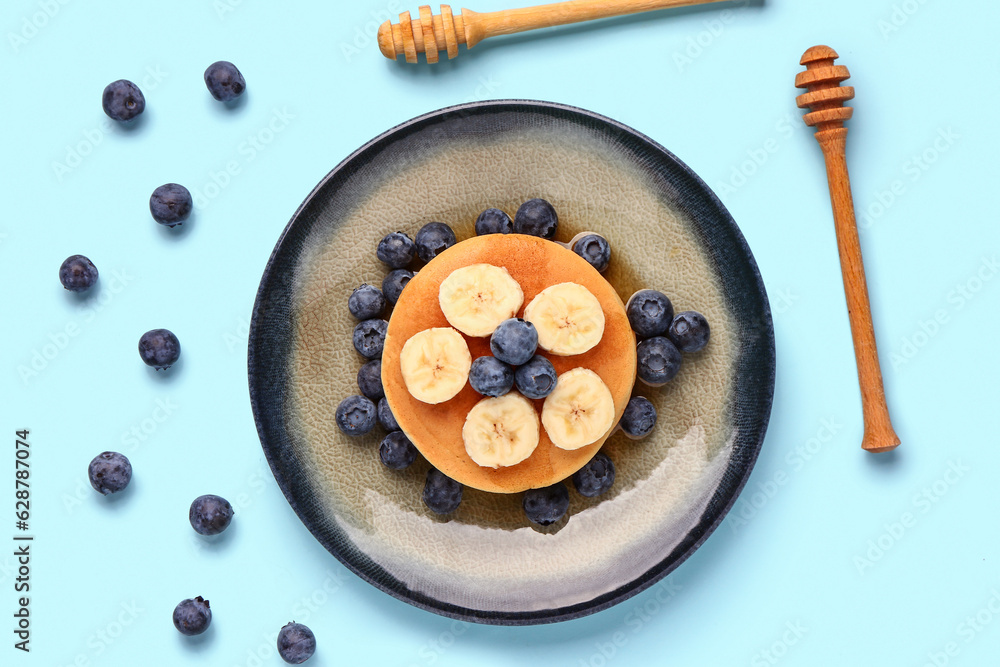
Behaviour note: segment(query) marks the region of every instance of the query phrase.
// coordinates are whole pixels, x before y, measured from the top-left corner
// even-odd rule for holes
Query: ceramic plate
[[[326,176],[292,217],[265,269],[252,319],[249,348],[250,395],[261,442],[277,481],[301,520],[333,555],[364,580],[398,598],[432,612],[475,622],[512,625],[561,621],[605,609],[650,586],[684,561],[720,523],[748,478],[765,434],[773,395],[775,353],[769,305],[754,259],[733,219],[703,181],[669,152],[645,136],[608,118],[563,105],[524,101],[494,101],[444,109],[406,122],[366,144]],[[652,435],[640,442],[613,435],[603,448],[617,466],[615,486],[601,498],[587,499],[572,491],[569,515],[547,529],[532,527],[523,516],[520,495],[497,495],[466,489],[461,507],[446,519],[432,514],[420,500],[428,464],[422,460],[403,472],[385,469],[377,458],[381,429],[359,439],[340,434],[333,417],[342,398],[357,393],[356,374],[363,361],[352,347],[348,295],[362,282],[379,285],[387,271],[374,257],[377,241],[398,229],[413,234],[430,220],[449,223],[460,240],[474,236],[474,218],[487,206],[513,213],[521,202],[534,196],[549,199],[560,214],[559,241],[586,229],[603,234],[613,247],[611,265],[605,275],[623,300],[640,288],[657,288],[670,296],[676,309],[704,312],[712,327],[712,341],[702,352],[686,356],[679,375],[663,389],[635,388],[656,404],[660,418]]]

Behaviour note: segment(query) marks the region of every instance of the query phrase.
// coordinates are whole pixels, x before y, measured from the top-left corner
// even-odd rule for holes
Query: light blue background
[[[0,262],[3,290],[0,474],[11,480],[15,428],[32,429],[32,654],[11,648],[13,482],[0,481],[0,665],[277,665],[272,637],[291,617],[314,628],[320,648],[310,665],[635,665],[983,665],[1000,655],[996,428],[1000,279],[995,275],[998,69],[997,4],[916,0],[732,3],[495,40],[434,68],[386,62],[373,42],[385,10],[417,9],[395,1],[269,3],[257,0],[162,3],[7,0],[0,23],[0,193]],[[398,122],[445,105],[496,97],[546,99],[585,107],[627,123],[671,149],[716,189],[747,237],[770,293],[779,355],[772,424],[755,470],[734,511],[744,520],[727,522],[664,584],[600,614],[555,626],[504,628],[461,625],[401,603],[355,578],[316,542],[289,508],[266,467],[253,424],[246,383],[246,326],[262,269],[283,226],[314,184],[353,149]],[[818,42],[836,47],[857,91],[848,149],[874,312],[891,412],[904,445],[892,456],[862,453],[859,395],[821,155],[793,102],[801,51]],[[156,227],[147,211],[148,194],[168,180],[185,184],[200,197],[194,221],[178,235]],[[127,452],[135,467],[134,489],[112,503],[87,487],[86,463],[104,448]],[[147,109],[141,127],[129,133],[108,124],[98,101],[104,85],[117,78],[134,79],[146,93]],[[221,542],[207,545],[192,533],[185,515],[191,498],[212,491],[235,503],[238,517]],[[184,359],[173,372],[157,376],[136,358],[137,337],[153,327],[170,327],[183,341]],[[208,97],[201,72],[217,58],[235,61],[249,82],[246,104],[229,111]],[[201,593],[211,600],[216,620],[203,641],[184,641],[169,623],[175,602]],[[100,294],[82,302],[62,290],[55,275],[63,258],[85,253],[101,268]],[[36,352],[51,356],[35,376],[21,377]],[[509,0],[475,0],[479,12],[510,6]]]

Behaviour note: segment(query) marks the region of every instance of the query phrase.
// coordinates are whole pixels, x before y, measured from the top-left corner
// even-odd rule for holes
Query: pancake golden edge
[[[382,381],[386,398],[400,428],[425,458],[441,472],[464,485],[487,492],[512,493],[548,486],[571,476],[594,456],[614,429],[630,398],[636,375],[636,340],[626,316],[624,303],[607,280],[585,260],[559,244],[537,237],[515,234],[493,234],[471,238],[455,245],[432,260],[407,284],[391,315],[382,358]],[[539,445],[529,458],[513,466],[494,469],[480,466],[469,457],[461,434],[467,414],[482,397],[467,383],[454,398],[436,405],[424,404],[409,394],[400,371],[400,353],[407,340],[424,329],[449,326],[438,302],[439,285],[453,270],[481,262],[505,268],[523,289],[525,304],[548,286],[569,281],[584,286],[599,300],[605,315],[605,330],[601,342],[584,354],[560,357],[539,351],[550,360],[558,375],[580,366],[596,372],[607,385],[614,399],[615,419],[611,429],[592,444],[569,452],[555,447],[542,428]],[[466,337],[473,358],[490,355],[489,337]],[[544,398],[532,402],[540,416]]]

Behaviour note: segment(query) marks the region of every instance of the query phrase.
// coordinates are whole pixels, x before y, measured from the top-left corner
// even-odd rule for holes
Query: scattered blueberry
[[[514,228],[513,223],[509,215],[501,210],[494,208],[490,208],[483,211],[477,218],[475,224],[475,234],[480,235],[494,234],[496,233],[505,234],[512,233]]]
[[[463,490],[462,485],[446,476],[435,468],[431,468],[427,474],[425,486],[422,495],[422,499],[429,509],[438,514],[447,514],[457,509],[461,502]]]
[[[366,284],[362,284],[358,288],[354,289],[348,301],[348,307],[351,315],[360,320],[365,320],[380,317],[384,312],[386,305],[386,299],[381,291],[376,287]]]
[[[129,121],[143,113],[145,106],[144,96],[138,87],[129,80],[117,80],[106,86],[103,92],[102,103],[105,113],[115,121]]]
[[[381,360],[376,359],[368,362],[362,365],[357,375],[357,383],[362,394],[373,401],[377,401],[384,396],[384,391],[381,380]]]
[[[185,599],[176,606],[173,612],[173,624],[180,633],[187,636],[193,636],[202,634],[207,630],[211,622],[212,616],[208,601],[199,596],[192,599]]]
[[[369,360],[381,357],[384,345],[388,324],[385,320],[377,319],[369,319],[359,323],[353,330],[353,343],[357,351]]]
[[[98,455],[90,462],[88,470],[90,482],[94,489],[104,495],[116,493],[125,489],[130,482],[132,475],[132,467],[128,458],[121,453],[107,451]]]
[[[382,398],[377,405],[377,419],[379,423],[385,430],[389,432],[401,430],[393,414],[386,398]]]
[[[216,495],[208,494],[197,497],[191,504],[189,510],[189,520],[193,528],[198,534],[208,536],[220,534],[228,528],[232,520],[234,513],[232,505],[225,499]]]
[[[154,367],[157,371],[169,368],[178,361],[181,350],[179,340],[173,333],[166,329],[153,329],[143,334],[140,339],[138,347],[141,358],[146,365]]]
[[[710,335],[709,324],[703,315],[695,311],[684,311],[675,316],[668,330],[668,337],[681,352],[689,353],[699,351],[707,345]]]
[[[70,291],[79,293],[87,291],[97,282],[99,274],[94,264],[86,257],[82,255],[74,255],[67,258],[60,267],[59,274],[60,281],[64,288]]]
[[[515,233],[531,235],[549,239],[554,239],[558,225],[558,217],[552,205],[544,199],[536,198],[524,202],[518,209],[515,215],[513,223]]]
[[[587,234],[576,241],[572,246],[572,250],[583,258],[600,272],[604,272],[607,268],[610,261],[611,249],[609,242],[602,236],[597,234]]]
[[[299,623],[291,622],[282,627],[277,637],[277,648],[279,655],[287,664],[301,664],[314,655],[316,648],[316,639],[314,633],[306,626]]]
[[[407,468],[416,460],[417,450],[411,442],[401,430],[389,432],[380,444],[379,455],[382,462],[387,468],[398,470]]]
[[[181,224],[189,217],[192,210],[193,202],[192,195],[186,187],[175,183],[169,183],[157,187],[152,194],[149,201],[150,212],[155,221],[171,228]]]
[[[660,386],[674,378],[680,369],[682,359],[680,353],[674,345],[667,337],[659,336],[644,340],[637,345],[637,373],[640,380],[651,386]]]
[[[363,396],[355,395],[343,400],[337,407],[335,416],[337,425],[343,433],[353,436],[364,435],[371,431],[376,421],[376,406],[371,400]]]
[[[599,451],[585,466],[572,475],[573,485],[580,494],[586,497],[596,497],[610,489],[615,479],[615,469],[613,463],[607,455]]]
[[[493,397],[499,397],[509,392],[514,384],[514,371],[509,365],[492,356],[484,356],[475,359],[472,363],[469,375],[469,382],[473,389],[484,396]]]
[[[510,318],[500,323],[491,335],[490,344],[491,351],[496,358],[513,366],[519,366],[528,362],[534,354],[538,345],[538,337],[537,330],[531,322],[518,318]]]
[[[651,432],[657,422],[657,413],[653,404],[643,396],[634,396],[630,400],[625,409],[619,423],[626,435],[631,438],[636,439],[645,437]]]
[[[546,488],[528,490],[524,495],[522,505],[527,518],[531,521],[542,526],[546,526],[560,520],[565,514],[569,506],[569,493],[567,487],[561,481]]]
[[[432,222],[423,226],[417,233],[414,241],[417,254],[422,261],[428,262],[442,252],[456,243],[456,237],[452,229],[446,224],[439,222]]]
[[[636,293],[629,301],[626,308],[627,314],[631,327],[640,338],[647,338],[664,334],[667,330],[673,318],[673,307],[668,297],[659,291],[649,289],[645,289]]]
[[[393,232],[384,237],[377,246],[376,254],[378,259],[393,269],[402,269],[409,265],[415,254],[415,245],[408,235],[402,232]]]
[[[234,100],[243,94],[246,88],[246,83],[242,73],[229,61],[217,61],[209,66],[205,71],[204,78],[207,87],[212,96],[218,101],[227,102]]]
[[[555,388],[557,381],[557,377],[554,367],[548,359],[539,355],[535,355],[525,364],[515,370],[515,383],[521,394],[530,399],[541,399],[549,395]]]
[[[383,281],[382,286],[382,291],[389,303],[395,305],[407,283],[414,277],[415,273],[411,271],[403,269],[398,269],[390,272]]]

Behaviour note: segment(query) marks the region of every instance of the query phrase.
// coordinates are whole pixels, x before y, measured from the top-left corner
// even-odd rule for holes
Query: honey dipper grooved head
[[[849,86],[840,86],[841,82],[851,77],[847,67],[834,64],[834,60],[839,57],[836,51],[827,46],[819,45],[808,49],[803,55],[799,63],[806,66],[806,70],[796,75],[795,86],[801,88],[806,88],[808,91],[798,96],[796,101],[799,108],[809,108],[810,112],[805,114],[803,120],[808,126],[817,126],[817,130],[823,130],[843,127],[843,122],[851,118],[854,110],[850,107],[844,107],[844,102],[854,98],[854,88]]]

